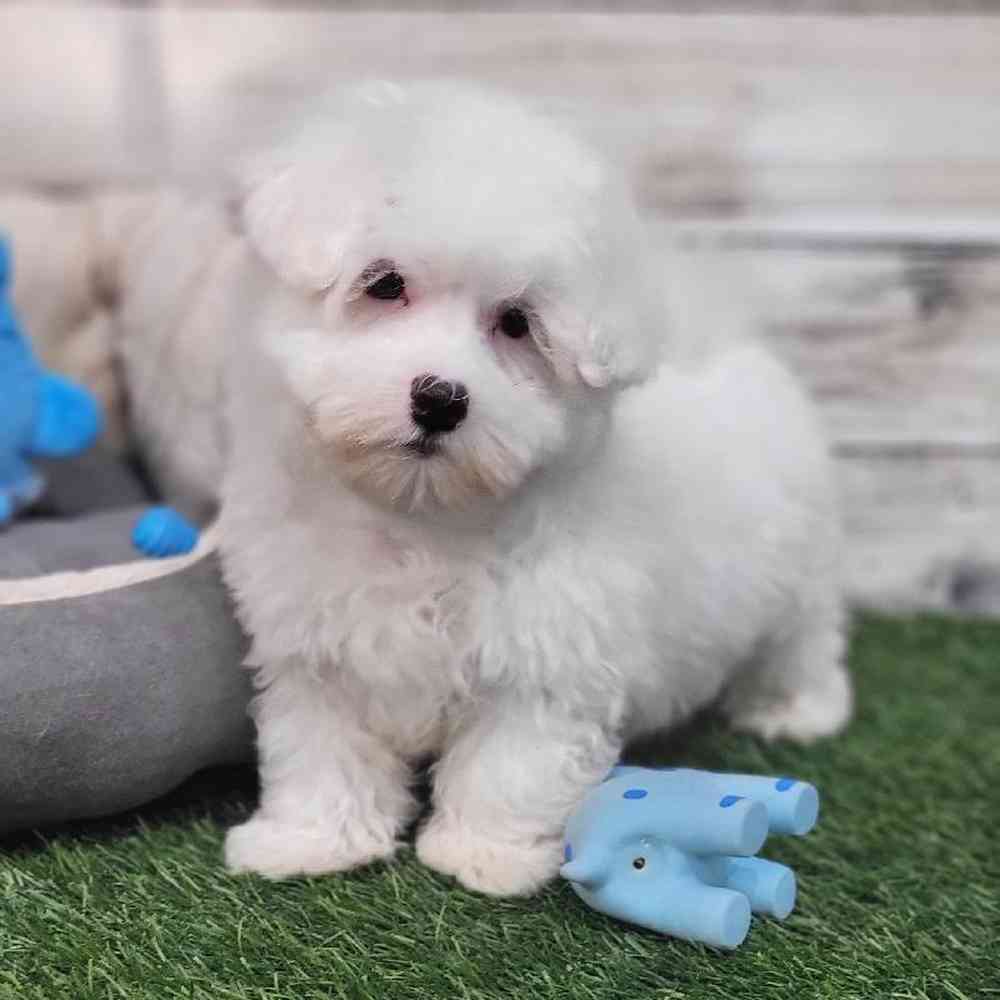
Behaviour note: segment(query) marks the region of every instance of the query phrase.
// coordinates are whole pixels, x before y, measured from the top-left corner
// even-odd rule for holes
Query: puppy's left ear
[[[644,382],[655,370],[660,360],[660,333],[654,317],[642,315],[641,309],[611,309],[598,316],[591,323],[575,364],[577,374],[584,384],[595,389],[621,389]]]
[[[659,275],[653,271],[653,256],[643,251],[642,237],[637,229],[634,245],[623,244],[616,248],[604,245],[611,253],[603,260],[601,268],[607,279],[597,290],[598,298],[569,347],[577,378],[593,389],[622,389],[642,382],[652,375],[661,361],[666,321],[657,282]]]
[[[590,250],[583,265],[573,278],[568,300],[583,303],[583,314],[568,324],[562,350],[572,364],[574,378],[593,389],[620,389],[643,382],[654,373],[661,360],[666,326],[660,286],[662,279],[658,255],[651,252],[649,234],[638,218],[630,196],[621,183],[613,178],[603,204],[601,220],[589,242]]]

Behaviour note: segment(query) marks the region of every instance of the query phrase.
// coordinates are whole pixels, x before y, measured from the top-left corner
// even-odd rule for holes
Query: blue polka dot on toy
[[[645,789],[639,788],[630,788],[623,793],[623,798],[633,800],[641,799],[647,796],[649,792]]]
[[[784,777],[779,779],[778,779],[775,785],[776,790],[780,792],[786,791],[792,787],[796,783],[794,779]]]
[[[157,507],[151,509],[139,518],[133,530],[132,539],[134,546],[145,555],[160,558],[185,554],[191,552],[198,543],[198,530],[178,512],[169,507]]]
[[[719,806],[722,808],[729,808],[737,802],[741,800],[743,796],[729,794],[722,797],[719,802]]]

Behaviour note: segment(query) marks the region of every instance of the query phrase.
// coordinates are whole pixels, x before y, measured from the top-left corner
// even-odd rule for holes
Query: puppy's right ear
[[[362,203],[358,186],[353,186],[345,171],[334,161],[293,163],[267,156],[247,163],[239,179],[239,192],[235,212],[239,225],[252,248],[287,284],[305,291],[317,292],[332,286],[339,277],[349,242],[362,224]]]
[[[252,248],[288,284],[311,292],[333,286],[341,270],[346,251],[356,234],[362,232],[377,193],[377,174],[365,153],[364,133],[375,115],[391,111],[407,101],[407,90],[386,81],[374,81],[330,92],[303,110],[301,120],[292,124],[274,152],[245,160],[236,179],[235,217]]]

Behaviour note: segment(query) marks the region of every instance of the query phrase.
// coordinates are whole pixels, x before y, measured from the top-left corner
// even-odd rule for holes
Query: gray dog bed
[[[240,665],[245,645],[220,577],[210,531],[190,556],[157,561],[140,559],[130,545],[131,527],[141,507],[130,507],[78,517],[20,521],[0,535],[0,834],[35,826],[104,815],[140,805],[168,791],[202,768],[251,759],[252,729],[247,712],[251,681]]]

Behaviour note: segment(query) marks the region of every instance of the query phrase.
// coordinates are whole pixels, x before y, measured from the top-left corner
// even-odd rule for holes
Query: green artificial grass
[[[246,815],[253,802],[245,772],[201,782],[140,815],[9,843],[0,854],[0,1000],[116,1000],[332,998],[680,998],[964,998],[1000,996],[1000,798],[1000,625],[866,619],[856,626],[851,656],[858,687],[858,717],[845,737],[811,748],[767,747],[706,722],[650,752],[654,761],[797,776],[818,784],[823,802],[820,825],[807,839],[777,838],[764,852],[795,867],[800,879],[799,905],[785,924],[756,919],[744,947],[728,955],[624,926],[590,911],[561,883],[530,900],[500,901],[473,896],[416,864],[409,850],[396,862],[344,876],[272,884],[254,877],[230,878],[220,867],[220,847],[225,824]]]

